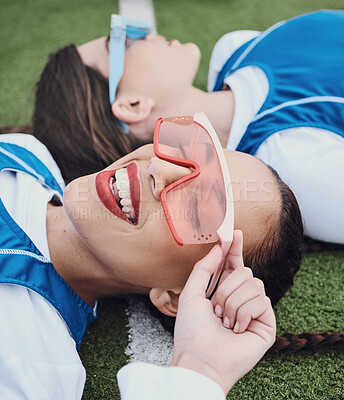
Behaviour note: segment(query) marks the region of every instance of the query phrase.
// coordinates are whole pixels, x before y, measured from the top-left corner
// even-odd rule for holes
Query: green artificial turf
[[[127,355],[125,357],[124,350],[128,344],[128,339],[126,327],[127,320],[126,319],[125,310],[127,303],[124,299],[108,298],[99,301],[98,308],[98,318],[88,329],[85,335],[80,351],[80,356],[86,369],[87,376],[83,399],[87,400],[114,399],[119,399],[120,397],[116,379],[116,372],[123,366],[128,363]]]
[[[107,0],[94,1],[88,0],[1,0],[0,27],[0,125],[10,124],[19,125],[29,122],[32,109],[32,89],[46,60],[49,53],[66,44],[73,42],[77,44],[108,34],[109,14],[118,11],[117,1]],[[320,8],[344,8],[343,0],[212,0],[154,0],[158,31],[169,39],[178,38],[181,42],[190,41],[196,42],[202,50],[201,66],[194,83],[201,88],[206,89],[207,68],[212,48],[218,38],[228,31],[239,29],[264,29],[280,20]],[[255,369],[237,383],[231,392],[230,398],[276,400],[282,399],[319,400],[343,400],[344,374],[344,353],[336,349],[308,353],[300,353],[292,355],[278,355],[269,353]],[[324,252],[317,254],[307,254],[293,288],[278,305],[276,312],[279,333],[292,332],[344,331],[343,314],[343,288],[344,252]],[[126,301],[118,299],[106,299],[99,303],[99,319],[88,329],[80,353],[87,372],[87,379],[83,400],[120,399],[114,375],[127,361],[124,351],[127,344],[125,308]]]
[[[277,354],[270,351],[259,364],[246,376],[237,383],[232,390],[229,398],[276,400],[282,399],[319,400],[342,400],[344,396],[344,354],[342,350],[326,349],[326,350],[288,354]],[[293,333],[329,331],[344,332],[343,310],[344,298],[344,252],[323,252],[306,254],[303,263],[292,288],[276,307],[277,334],[288,333]]]
[[[21,125],[28,122],[32,113],[33,88],[47,59],[48,55],[59,48],[71,43],[79,44],[109,34],[110,13],[118,12],[118,1],[108,0],[95,1],[91,0],[1,0],[0,25],[0,86],[1,90],[0,99],[0,126],[10,124]]]

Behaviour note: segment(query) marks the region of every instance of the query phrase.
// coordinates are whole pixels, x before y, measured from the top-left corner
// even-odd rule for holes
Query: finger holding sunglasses
[[[222,317],[223,309],[222,305],[225,303],[226,298],[232,293],[248,279],[253,277],[252,270],[244,266],[242,251],[243,247],[243,238],[242,231],[236,229],[233,233],[233,238],[231,246],[224,262],[224,268],[216,291],[211,300],[214,306],[217,316]],[[226,279],[230,276],[231,274],[231,279]]]
[[[242,256],[242,246],[243,240],[241,231],[235,231],[232,245],[225,262],[225,269],[219,285],[213,297],[212,301],[215,306],[215,314],[223,319],[223,325],[237,333],[242,333],[248,328],[252,320],[256,319],[263,315],[268,309],[269,312],[268,323],[272,322],[273,313],[271,307],[271,303],[269,299],[265,294],[264,284],[261,280],[254,278],[251,269],[244,267]]]

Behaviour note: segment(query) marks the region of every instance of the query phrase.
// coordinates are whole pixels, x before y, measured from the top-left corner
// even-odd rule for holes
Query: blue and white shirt
[[[24,286],[13,284],[0,284],[0,317],[2,321],[0,331],[1,340],[0,363],[0,398],[13,399],[23,398],[34,399],[38,398],[53,399],[74,399],[81,398],[86,375],[77,351],[75,342],[69,332],[66,324],[53,307],[44,297]],[[50,259],[46,231],[46,216],[47,204],[54,195],[61,196],[58,190],[43,185],[32,175],[22,172],[15,172],[3,170],[0,174],[0,196],[5,207],[13,220],[30,238],[32,243],[46,260]],[[4,146],[12,143],[30,151],[45,164],[57,183],[63,188],[64,184],[59,169],[44,145],[30,135],[13,134],[0,136],[1,141]],[[12,266],[16,266],[15,259]]]
[[[253,154],[274,167],[293,190],[298,200],[305,224],[305,231],[308,236],[329,242],[344,243],[344,214],[341,200],[344,195],[344,141],[341,127],[343,103],[339,86],[344,84],[335,75],[331,90],[325,78],[325,85],[315,82],[319,79],[317,67],[308,85],[306,73],[303,77],[307,81],[301,88],[301,80],[295,85],[296,79],[290,84],[290,73],[299,74],[298,79],[307,68],[307,50],[303,53],[298,47],[294,60],[281,55],[292,53],[293,42],[291,35],[287,32],[288,41],[275,34],[289,25],[291,21],[277,25],[262,34],[255,31],[241,31],[230,33],[221,38],[214,49],[210,65],[208,87],[210,91],[217,85],[227,85],[233,91],[235,102],[235,112],[227,148],[243,151]],[[310,36],[303,39],[308,43],[311,38],[317,39],[309,25],[318,26],[325,15],[326,25],[333,24],[339,19],[339,23],[344,25],[344,12],[331,12],[314,13],[291,20],[293,24],[300,18],[305,18],[305,26]],[[332,43],[334,48],[344,39],[335,37],[339,30],[334,29],[326,36],[327,26],[319,30],[319,35]],[[319,43],[315,43],[307,49],[318,53],[315,58],[316,65],[322,66],[325,74],[330,73],[324,64],[318,63]],[[258,48],[271,34],[272,38],[264,49],[268,54],[264,58]],[[221,76],[225,78],[221,84],[219,77],[225,64],[230,65],[230,74]],[[297,35],[301,36],[303,24],[298,24],[294,41],[298,45],[303,42],[297,40]],[[274,46],[279,46],[280,57],[274,58],[274,51],[268,52]],[[282,72],[274,75],[275,63]],[[294,107],[290,107],[291,96],[294,96]],[[341,57],[342,52],[337,52],[333,58]],[[324,109],[323,116],[318,108],[320,104]],[[298,63],[300,51],[304,58]],[[329,46],[320,53],[325,60],[324,54]],[[294,64],[296,71],[289,72]],[[311,109],[309,99],[314,100]]]

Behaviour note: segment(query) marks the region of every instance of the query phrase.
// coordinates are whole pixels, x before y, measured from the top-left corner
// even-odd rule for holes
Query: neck
[[[173,102],[170,101],[168,107],[168,113],[163,113],[167,116],[178,115],[192,115],[196,112],[203,111],[212,124],[219,138],[221,145],[225,148],[227,144],[230,131],[232,124],[234,113],[234,97],[231,90],[225,90],[217,92],[205,92],[194,87],[187,89],[189,90]]]
[[[146,293],[147,289],[131,285],[116,278],[115,273],[112,275],[102,266],[98,260],[80,238],[74,228],[67,216],[62,206],[57,207],[53,206],[49,203],[47,209],[47,218],[46,222],[48,243],[51,261],[59,274],[86,303],[93,305],[95,301],[102,297],[112,295],[116,295],[132,293]]]

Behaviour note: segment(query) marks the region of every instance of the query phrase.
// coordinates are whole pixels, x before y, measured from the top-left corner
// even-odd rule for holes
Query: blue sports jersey
[[[326,10],[303,15],[277,24],[237,49],[224,65],[218,76],[214,87],[214,91],[222,90],[225,78],[239,69],[248,66],[255,66],[261,68],[266,74],[269,84],[269,91],[264,103],[254,118],[248,126],[236,150],[251,154],[255,153],[264,140],[273,134],[290,128],[303,127],[312,127],[332,131],[344,138],[344,11]]]
[[[89,322],[93,321],[96,317],[93,309],[79,297],[57,272],[50,260],[43,256],[28,236],[13,219],[0,199],[0,284],[12,284],[27,287],[44,297],[56,310],[66,323],[78,350]],[[19,171],[32,175],[44,186],[52,189],[62,194],[62,190],[49,170],[34,154],[22,147],[7,143],[0,143],[0,170]]]

